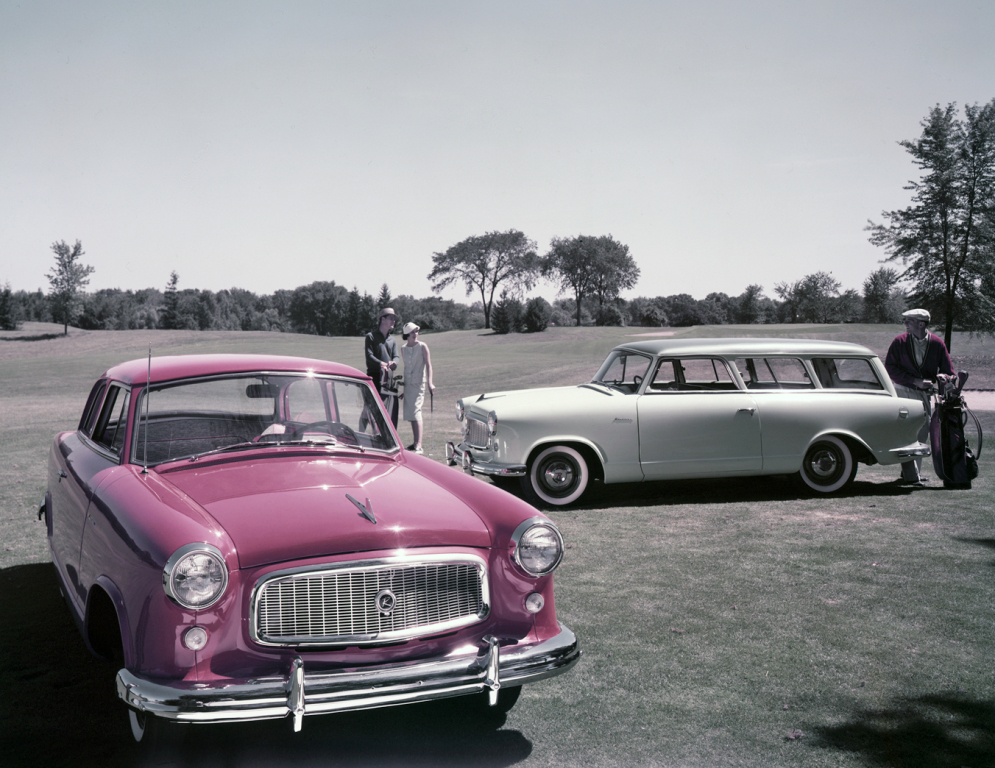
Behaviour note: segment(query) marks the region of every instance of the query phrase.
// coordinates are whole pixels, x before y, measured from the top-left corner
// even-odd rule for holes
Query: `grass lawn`
[[[976,768],[995,766],[995,449],[985,446],[979,477],[970,491],[908,490],[889,485],[898,468],[861,467],[849,493],[841,498],[801,498],[783,477],[612,486],[577,508],[550,511],[569,547],[557,577],[557,611],[580,639],[585,656],[571,673],[528,687],[501,726],[468,720],[458,700],[306,720],[299,735],[282,722],[185,728],[182,764],[200,766],[854,766]],[[0,599],[7,608],[0,635],[0,765],[129,766],[126,719],[113,691],[114,668],[89,657],[60,599],[36,508],[43,493],[46,454],[54,432],[74,427],[91,384],[110,364],[137,357],[194,352],[271,352],[322,357],[362,366],[362,340],[259,333],[75,332],[68,338],[45,338],[51,328],[30,326],[0,345],[0,422],[4,442],[0,474]],[[532,336],[463,332],[426,335],[436,369],[436,412],[426,423],[426,451],[442,461],[444,441],[458,436],[452,405],[458,396],[486,391],[579,382],[589,378],[611,346],[649,329],[559,328]],[[870,326],[753,326],[681,330],[678,335],[778,335],[858,341],[883,354],[897,328]],[[995,344],[958,335],[954,342],[955,366],[971,371],[969,386],[995,388]],[[995,434],[995,412],[980,413],[990,441]]]

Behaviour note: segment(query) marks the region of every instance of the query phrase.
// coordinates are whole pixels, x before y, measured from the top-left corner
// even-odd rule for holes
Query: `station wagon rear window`
[[[736,358],[736,366],[748,390],[768,390],[772,389],[785,390],[814,389],[814,385],[802,361],[798,358],[776,357],[757,357],[753,358]]]
[[[812,364],[820,383],[823,388],[839,389],[858,389],[885,390],[869,360],[862,358],[812,358]]]

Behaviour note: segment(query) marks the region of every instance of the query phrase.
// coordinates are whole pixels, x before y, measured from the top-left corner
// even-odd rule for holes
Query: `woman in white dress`
[[[425,343],[418,341],[420,327],[410,322],[405,324],[402,330],[402,337],[406,342],[401,348],[401,353],[404,364],[404,374],[403,419],[411,423],[414,441],[408,448],[416,453],[423,453],[422,443],[423,423],[421,411],[426,388],[433,393],[435,389],[432,376],[432,369],[429,349]]]

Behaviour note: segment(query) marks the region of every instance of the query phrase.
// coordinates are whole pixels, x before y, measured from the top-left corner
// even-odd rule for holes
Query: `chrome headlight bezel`
[[[465,417],[465,409],[462,400],[457,401],[455,406],[456,410],[456,416],[458,421],[462,422]]]
[[[185,545],[176,550],[166,563],[163,570],[163,587],[168,597],[182,607],[192,610],[208,608],[218,602],[224,594],[227,587],[229,574],[223,555],[217,547],[202,542]],[[195,577],[199,580],[197,586],[190,586],[186,582]]]
[[[548,575],[554,571],[562,561],[564,550],[563,539],[557,527],[547,518],[537,516],[523,521],[516,529],[512,536],[513,553],[512,558],[517,567],[530,576],[536,578]]]

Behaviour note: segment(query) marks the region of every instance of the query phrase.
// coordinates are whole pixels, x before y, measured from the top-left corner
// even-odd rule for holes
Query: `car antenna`
[[[151,368],[151,343],[149,349],[147,375],[147,381],[145,393],[145,427],[144,436],[143,459],[143,467],[142,474],[148,474],[148,463],[147,448],[149,424],[148,419],[150,392],[149,393]]]

